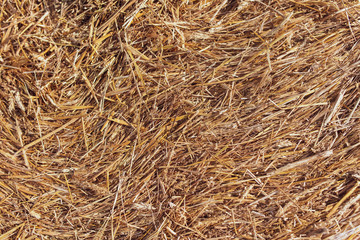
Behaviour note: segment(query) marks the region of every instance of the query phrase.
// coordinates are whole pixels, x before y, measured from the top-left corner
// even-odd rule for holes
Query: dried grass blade
[[[24,146],[13,155],[16,156],[21,152],[24,150],[26,150],[31,147],[41,142],[41,141],[46,139],[52,136],[58,132],[64,129],[70,125],[78,120],[78,118],[76,118],[71,120],[62,126],[49,133],[38,139]]]
[[[0,240],[4,240],[9,239],[9,237],[13,234],[14,234],[15,231],[20,228],[24,226],[26,224],[24,223],[21,224],[13,228],[7,232],[3,234],[0,236]]]

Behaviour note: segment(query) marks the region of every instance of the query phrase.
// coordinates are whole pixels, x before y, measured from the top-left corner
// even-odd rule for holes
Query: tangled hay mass
[[[61,0],[1,0],[0,9],[0,239],[258,239],[324,239],[331,240],[360,239],[360,49],[360,1],[340,0],[319,1],[299,0]]]

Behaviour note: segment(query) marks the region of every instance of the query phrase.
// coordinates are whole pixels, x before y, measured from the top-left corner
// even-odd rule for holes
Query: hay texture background
[[[1,0],[0,10],[0,239],[342,239],[360,239],[359,134],[359,71],[360,5],[358,1],[256,0],[137,0],[125,1],[83,0],[69,1]]]

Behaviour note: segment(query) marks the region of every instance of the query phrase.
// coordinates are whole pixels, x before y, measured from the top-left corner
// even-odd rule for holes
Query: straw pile
[[[2,0],[0,11],[0,217],[0,239],[309,239],[359,239],[360,226],[359,151],[360,126],[359,122],[360,84],[359,67],[360,5],[357,1],[251,0],[145,0],[113,1],[91,0],[66,1]]]

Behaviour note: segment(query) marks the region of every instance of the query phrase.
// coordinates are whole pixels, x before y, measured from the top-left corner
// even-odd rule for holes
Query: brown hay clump
[[[359,179],[360,175],[359,69],[360,5],[357,0],[332,1],[198,0],[64,1],[2,0],[0,13],[0,239],[330,239],[360,239]]]

